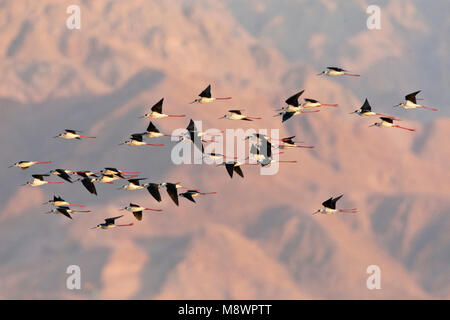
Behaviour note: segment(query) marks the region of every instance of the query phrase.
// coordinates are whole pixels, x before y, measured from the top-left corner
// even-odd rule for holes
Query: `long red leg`
[[[314,146],[306,146],[296,145],[296,147],[301,148],[314,148]]]
[[[320,112],[320,110],[309,110],[307,111],[303,111],[299,112],[303,114],[304,113],[311,113]]]
[[[252,117],[248,116],[245,118],[256,120],[262,119],[263,118],[257,117]]]
[[[284,163],[297,163],[297,161],[279,161],[277,162]]]
[[[359,77],[361,75],[358,74],[344,73],[344,75],[351,76]]]
[[[228,100],[233,98],[231,97],[221,97],[217,98],[214,99],[218,100]]]
[[[154,211],[160,212],[163,210],[159,209],[145,208],[145,210]]]
[[[82,138],[88,138],[93,139],[97,137],[83,136],[79,136]]]
[[[164,144],[156,144],[146,143],[146,145],[155,146],[164,146]]]
[[[421,107],[426,109],[434,111],[438,111],[438,109],[433,108],[425,106],[422,105]]]
[[[49,164],[53,162],[51,161],[47,161],[43,162],[36,162],[36,164]]]
[[[321,106],[336,107],[338,107],[338,104],[321,104]]]
[[[79,213],[88,213],[92,211],[89,210],[83,210],[85,211],[81,210],[72,210],[72,212]]]
[[[130,174],[138,174],[141,172],[135,172],[125,171],[121,171],[121,173]]]
[[[185,117],[185,115],[168,115],[168,117]]]
[[[65,182],[46,182],[49,184],[60,184]]]
[[[117,227],[121,227],[132,226],[135,224],[131,223],[130,224],[126,224],[116,225]]]
[[[395,119],[395,117],[390,115],[387,115],[379,113],[374,113],[377,115],[390,118],[393,119]]]
[[[71,206],[75,206],[82,207],[86,207],[83,205],[76,204],[70,203],[68,204]]]
[[[338,212],[347,213],[357,213],[357,208],[354,208],[350,209],[339,209]]]
[[[414,129],[408,128],[397,125],[394,125],[394,127],[410,131],[417,131]]]
[[[216,192],[209,192],[205,193],[199,193],[202,195],[216,194],[218,193]]]

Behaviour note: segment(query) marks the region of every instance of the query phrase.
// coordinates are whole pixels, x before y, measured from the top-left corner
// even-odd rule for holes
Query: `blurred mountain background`
[[[381,30],[368,30],[366,26],[368,1],[257,0],[191,1],[130,1],[0,0],[0,161],[2,165],[0,191],[0,299],[414,299],[450,299],[450,169],[449,49],[450,21],[448,1],[375,1],[381,8]],[[132,133],[144,131],[149,121],[138,118],[163,96],[165,113],[186,114],[187,118],[172,118],[153,121],[163,133],[186,127],[190,118],[203,121],[203,128],[279,128],[281,137],[293,135],[316,149],[287,150],[281,158],[300,162],[281,166],[277,175],[263,176],[256,167],[243,166],[245,178],[229,178],[224,168],[205,165],[173,165],[169,159],[174,142],[167,138],[155,139],[166,147],[131,148],[117,145]],[[176,181],[219,194],[197,198],[197,204],[183,200],[177,208],[163,191],[163,201],[158,203],[145,191],[130,192],[116,189],[124,182],[97,186],[99,197],[89,194],[79,182],[38,188],[18,187],[36,173],[44,173],[53,168],[94,171],[109,166],[136,171],[153,182]],[[322,109],[319,113],[295,117],[282,125],[279,118],[272,117],[288,96],[304,88],[304,96],[330,103],[339,103],[339,108]],[[134,227],[105,230],[88,230],[106,217],[119,215],[119,208],[131,202],[165,210],[163,215],[147,213]],[[418,129],[414,132],[367,127],[377,120],[347,114],[360,107],[367,96],[376,112],[392,114],[402,119],[402,125]],[[41,204],[57,194],[72,202],[86,204],[94,213],[74,215],[73,222],[63,216],[43,215],[49,209]],[[359,208],[358,215],[311,216],[325,199],[344,193],[340,206]],[[406,94],[420,89],[423,103],[440,111],[393,109]],[[215,96],[233,96],[232,101],[201,105],[188,105],[210,82]],[[247,123],[216,120],[232,106],[264,119]],[[98,137],[91,141],[62,141],[51,138],[66,128],[77,129]],[[324,78],[315,75],[326,67],[335,65],[363,75],[359,78]],[[67,266],[74,264],[81,266],[82,290],[66,290]],[[381,290],[366,289],[367,267],[373,264],[381,266]],[[74,3],[81,7],[81,30],[68,30],[66,8]],[[52,165],[38,165],[24,171],[6,168],[18,160],[53,161]],[[133,222],[133,216],[127,212],[122,222]]]

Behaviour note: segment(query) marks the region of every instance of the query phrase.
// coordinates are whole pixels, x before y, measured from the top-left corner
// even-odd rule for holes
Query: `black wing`
[[[422,91],[420,90],[409,94],[405,96],[405,100],[410,101],[415,104],[417,103],[416,100],[416,95]]]
[[[339,199],[343,197],[343,195],[341,195],[335,198],[333,198],[331,202],[332,202],[332,207],[330,208],[335,209],[336,209],[336,203]]]
[[[294,112],[285,112],[282,117],[282,122],[284,122],[291,118],[294,114]]]
[[[300,106],[298,101],[299,97],[303,94],[304,90],[301,91],[288,98],[285,102],[286,104],[296,107]]]
[[[241,110],[227,110],[231,113],[233,113],[241,115]]]
[[[158,133],[160,132],[152,122],[150,121],[149,125],[148,126],[146,131],[149,132],[154,132]]]
[[[324,207],[334,209],[333,206],[332,198],[329,198],[329,199],[323,202],[322,204]]]
[[[163,97],[162,99],[155,104],[151,109],[154,113],[155,112],[162,113],[162,107],[164,99]]]
[[[294,144],[293,138],[295,138],[295,136],[291,136],[291,137],[282,138],[281,141],[288,144]]]
[[[159,190],[159,185],[155,183],[150,183],[147,188],[148,192],[153,196],[156,201],[160,202],[161,200],[161,196]]]
[[[202,91],[199,95],[201,97],[207,98],[211,98],[212,97],[211,94],[211,85],[208,85],[208,87]]]
[[[320,101],[313,99],[307,98],[303,99],[308,102],[314,103],[318,103]]]
[[[139,181],[141,180],[145,180],[147,178],[138,178],[134,179],[128,179],[128,182],[132,183],[130,184],[140,185]]]
[[[189,131],[191,140],[196,147],[203,153],[204,153],[204,146],[203,146],[201,137],[199,136],[197,132],[191,131]]]
[[[59,196],[54,195],[53,200],[54,201],[65,201]]]
[[[142,211],[135,211],[137,212],[133,212],[134,217],[138,220],[141,221],[142,219]]]
[[[237,174],[243,178],[244,178],[243,172],[240,166],[234,166],[233,169]]]
[[[179,204],[178,197],[178,194],[177,189],[175,184],[171,183],[167,183],[166,186],[167,192],[170,197],[178,207]]]
[[[392,118],[384,117],[380,117],[380,119],[384,121],[389,123],[393,123],[393,119]]]
[[[196,202],[191,193],[189,192],[184,192],[186,193],[181,193],[180,196],[182,196],[191,201],[195,203],[196,203]]]
[[[90,178],[83,178],[81,181],[84,187],[91,193],[97,195],[97,191],[95,186],[93,182],[92,182]]]
[[[32,177],[39,180],[43,180],[45,178],[42,178],[50,175],[48,174],[33,174]]]
[[[341,69],[343,68],[335,67],[327,67],[327,69],[336,71],[340,72],[344,72],[348,70]]]
[[[103,168],[106,170],[104,171],[112,171],[116,173],[120,173],[120,171],[116,168],[108,167]]]
[[[58,172],[58,176],[64,180],[69,182],[72,183],[73,181],[72,182],[71,177],[63,170],[61,169],[57,169],[54,171]]]
[[[119,216],[118,216],[105,219],[105,222],[108,224],[114,224],[116,219],[123,217],[123,215]]]
[[[197,131],[194,121],[191,119],[186,129],[190,132],[194,132],[192,131],[196,132]]]
[[[231,178],[233,177],[234,167],[235,163],[226,163],[225,166],[228,173]]]
[[[69,129],[65,129],[66,132],[69,133],[75,134],[79,132],[82,132],[80,131]]]
[[[65,216],[71,219],[72,219],[72,218],[68,211],[69,208],[67,207],[59,207],[57,208],[56,208],[58,212],[59,212]]]
[[[134,141],[135,140],[141,142],[143,142],[143,134],[137,133],[134,134],[132,134],[131,137]]]
[[[364,112],[369,112],[371,111],[371,107],[369,103],[367,98],[366,98],[364,103],[361,107],[361,111]]]

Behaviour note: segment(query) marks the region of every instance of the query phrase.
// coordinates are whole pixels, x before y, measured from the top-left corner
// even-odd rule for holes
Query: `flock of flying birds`
[[[198,189],[187,187],[178,182],[148,183],[140,184],[148,178],[139,178],[140,172],[124,171],[115,168],[107,167],[97,172],[85,171],[75,171],[64,169],[54,169],[44,174],[32,174],[33,180],[23,184],[36,187],[48,184],[60,184],[66,182],[72,183],[78,181],[92,194],[97,195],[96,183],[106,183],[111,184],[118,180],[126,180],[128,183],[119,188],[132,191],[146,189],[153,198],[158,202],[162,201],[160,189],[165,188],[169,197],[178,206],[180,196],[195,203],[195,196],[213,194],[217,192],[202,192]],[[295,136],[280,139],[273,145],[270,137],[257,133],[245,138],[251,140],[250,155],[243,161],[234,157],[230,158],[218,153],[205,153],[203,142],[209,142],[206,137],[223,133],[223,130],[216,133],[198,131],[192,118],[184,133],[178,137],[180,141],[189,141],[201,151],[202,157],[220,161],[232,179],[234,173],[244,177],[241,165],[248,164],[267,166],[274,162],[272,149],[309,148],[314,147],[297,144],[294,140]],[[286,105],[277,111],[276,116],[282,116],[282,123],[295,116],[306,113],[316,113],[320,107],[338,107],[338,104],[326,104],[313,99],[305,98],[303,103],[299,103],[299,98],[305,92],[302,90],[285,100]],[[380,121],[370,125],[382,128],[397,128],[412,131],[416,131],[393,123],[400,120],[393,116],[374,112],[366,98],[363,105],[352,113],[361,116],[379,116]],[[154,138],[173,135],[161,133],[151,121],[145,132],[131,134],[130,138],[121,144],[126,144],[132,146],[163,146],[163,144],[146,143],[143,137]],[[84,207],[83,205],[71,203],[58,196],[54,195],[52,199],[45,203],[53,205],[53,209],[47,213],[61,214],[71,219],[73,213],[87,213],[91,210],[75,210],[70,207]],[[322,203],[323,207],[314,213],[331,214],[339,212],[344,213],[356,213],[358,209],[336,209],[336,203],[343,195],[332,197]],[[152,107],[150,112],[139,118],[156,119],[171,117],[185,117],[185,115],[164,114],[162,110],[164,97]],[[421,92],[417,91],[405,96],[405,101],[394,106],[409,109],[421,108],[436,111],[437,109],[418,104],[416,96]],[[211,92],[211,85],[207,86],[192,103],[204,104],[222,100],[230,100],[232,97],[212,97]],[[131,212],[138,221],[142,220],[143,211],[161,212],[163,210],[144,207],[133,202],[121,209]],[[218,119],[253,121],[261,118],[243,114],[242,110],[229,110],[229,113]],[[69,140],[93,139],[97,137],[83,136],[79,130],[66,129],[64,132],[54,137]],[[116,227],[130,226],[134,223],[122,224],[116,224],[115,221],[124,215],[106,218],[104,223],[97,224],[94,228],[108,229]],[[338,76],[360,76],[337,67],[326,67],[328,69],[317,75]],[[50,164],[52,161],[19,161],[9,167],[19,167],[24,170],[38,164]],[[55,175],[65,181],[49,181],[45,180],[51,175]],[[277,162],[295,163],[297,161],[282,161]],[[252,163],[244,161],[252,159]],[[179,193],[178,189],[185,189]]]

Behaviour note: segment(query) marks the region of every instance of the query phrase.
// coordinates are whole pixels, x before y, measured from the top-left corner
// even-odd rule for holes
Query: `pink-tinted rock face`
[[[83,4],[81,30],[67,30],[65,23],[67,2],[47,0],[38,2],[6,1],[0,11],[0,80],[0,158],[3,168],[19,160],[52,160],[54,164],[21,171],[17,168],[0,170],[0,298],[209,299],[333,299],[450,298],[448,267],[450,246],[449,121],[447,107],[439,105],[441,91],[424,90],[421,94],[425,102],[439,109],[435,121],[426,110],[397,110],[390,107],[408,93],[434,83],[437,88],[449,85],[447,77],[419,77],[414,61],[428,61],[428,52],[421,51],[408,60],[411,49],[406,40],[414,35],[420,42],[440,27],[409,3],[406,15],[418,20],[417,25],[399,24],[398,6],[392,4],[386,7],[385,28],[373,37],[365,27],[365,10],[357,1],[342,9],[326,1],[308,4],[310,12],[322,12],[326,18],[320,26],[307,19],[295,26],[302,41],[297,48],[289,22],[296,7],[274,8],[265,0],[248,6],[237,2],[187,1],[94,1]],[[117,145],[132,133],[144,131],[149,121],[138,118],[164,96],[164,112],[188,116],[153,121],[163,133],[186,127],[190,118],[203,121],[203,128],[244,128],[279,129],[281,137],[292,136],[315,149],[284,150],[280,160],[297,160],[297,164],[283,164],[276,175],[261,176],[258,167],[243,166],[245,178],[229,178],[223,167],[203,165],[173,165],[170,160],[171,140],[165,136],[148,142],[165,143],[166,147],[132,148]],[[116,180],[115,185],[97,184],[98,196],[90,195],[79,182],[38,188],[18,187],[33,174],[47,172],[53,167],[96,171],[108,166],[138,172],[150,182],[174,181],[218,194],[196,197],[196,204],[182,198],[178,208],[162,189],[162,203],[156,202],[147,191],[116,190],[124,183]],[[273,116],[286,98],[304,88],[303,97],[339,104],[339,108],[323,107],[319,113],[296,116],[284,123]],[[122,223],[134,222],[134,227],[109,230],[88,230],[107,217],[122,214],[117,210],[131,202],[163,210],[163,214],[145,212],[142,221],[136,221],[131,213],[126,212]],[[415,128],[417,132],[369,127],[377,118],[348,115],[362,104],[367,95],[375,111],[401,117],[401,125]],[[49,210],[41,204],[55,194],[88,207],[93,213],[74,215],[73,222],[62,216],[41,214]],[[358,207],[358,214],[312,215],[326,198],[345,194],[338,204],[343,208]],[[317,77],[318,69],[338,63],[363,77],[355,79]],[[93,141],[59,141],[51,138],[66,128],[74,128],[98,137]],[[82,291],[66,290],[66,266],[79,264],[82,274]],[[247,113],[264,119],[245,123],[217,119],[231,109],[244,109]],[[188,104],[211,82],[213,95],[233,98],[208,104]],[[372,264],[381,267],[381,290],[368,290],[366,268]],[[436,42],[440,62],[448,62],[442,42]],[[350,27],[342,26],[338,10],[347,10]],[[335,37],[342,37],[339,45],[329,47]],[[335,24],[336,34],[324,27]],[[272,17],[266,21],[260,16],[266,12]],[[243,21],[238,9],[249,17]],[[439,12],[438,3],[429,10]]]

